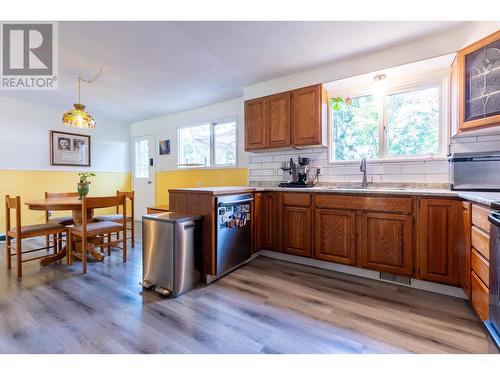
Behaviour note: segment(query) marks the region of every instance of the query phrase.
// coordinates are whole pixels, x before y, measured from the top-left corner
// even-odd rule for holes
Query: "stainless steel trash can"
[[[144,215],[142,219],[143,247],[143,279],[142,284],[144,288],[152,289],[166,296],[175,297],[189,290],[200,281],[201,269],[201,241],[200,237],[201,227],[201,217],[172,212],[158,214]]]

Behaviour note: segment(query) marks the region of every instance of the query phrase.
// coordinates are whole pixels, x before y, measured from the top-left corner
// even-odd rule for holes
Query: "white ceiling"
[[[76,78],[80,72],[89,79],[103,65],[106,69],[104,75],[92,84],[82,86],[82,102],[98,121],[98,114],[107,115],[128,123],[243,96],[243,87],[324,64],[364,54],[424,37],[460,26],[463,22],[334,22],[59,22],[59,89],[55,91],[0,91],[1,96],[53,106],[65,110],[71,108],[76,99]]]

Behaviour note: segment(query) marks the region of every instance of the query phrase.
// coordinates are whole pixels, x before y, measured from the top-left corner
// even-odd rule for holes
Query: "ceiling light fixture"
[[[388,83],[386,79],[386,75],[384,74],[378,74],[380,75],[376,75],[373,79],[374,83],[372,87],[372,92],[375,97],[379,97],[383,96],[387,93],[388,87]]]
[[[105,68],[101,68],[97,75],[91,79],[87,80],[83,78],[79,75],[78,80],[78,103],[74,103],[74,108],[65,112],[63,115],[62,120],[64,125],[69,127],[84,128],[95,128],[95,120],[89,113],[85,111],[85,105],[80,103],[80,90],[81,82],[91,83],[101,76]]]

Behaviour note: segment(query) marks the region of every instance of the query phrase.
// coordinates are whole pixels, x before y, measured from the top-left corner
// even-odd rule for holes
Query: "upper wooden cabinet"
[[[267,103],[266,98],[260,98],[245,102],[245,122],[244,126],[245,132],[245,150],[259,150],[268,147],[267,113]]]
[[[323,124],[323,119],[327,117],[327,96],[321,84],[292,91],[292,111],[291,118],[292,140],[292,146],[309,146],[320,145],[326,142],[326,128]]]
[[[271,148],[277,148],[289,146],[291,142],[290,115],[290,92],[271,96],[266,99],[267,111],[267,122],[269,138],[268,146]]]
[[[418,252],[419,266],[418,275],[421,279],[454,285],[459,285],[459,240],[460,222],[462,219],[462,206],[460,200],[444,199],[422,198],[419,202],[418,227],[417,229],[418,237]]]
[[[451,124],[452,136],[465,131],[500,125],[500,70],[496,55],[500,46],[500,30],[493,34],[474,43],[458,52],[451,70]]]
[[[319,84],[274,95],[250,100],[245,102],[245,151],[254,151],[292,147],[310,147],[326,145],[327,139],[328,95],[324,88]]]

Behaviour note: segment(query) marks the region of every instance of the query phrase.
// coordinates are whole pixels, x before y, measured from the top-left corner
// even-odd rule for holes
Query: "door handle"
[[[150,184],[153,182],[149,181],[146,183]]]

